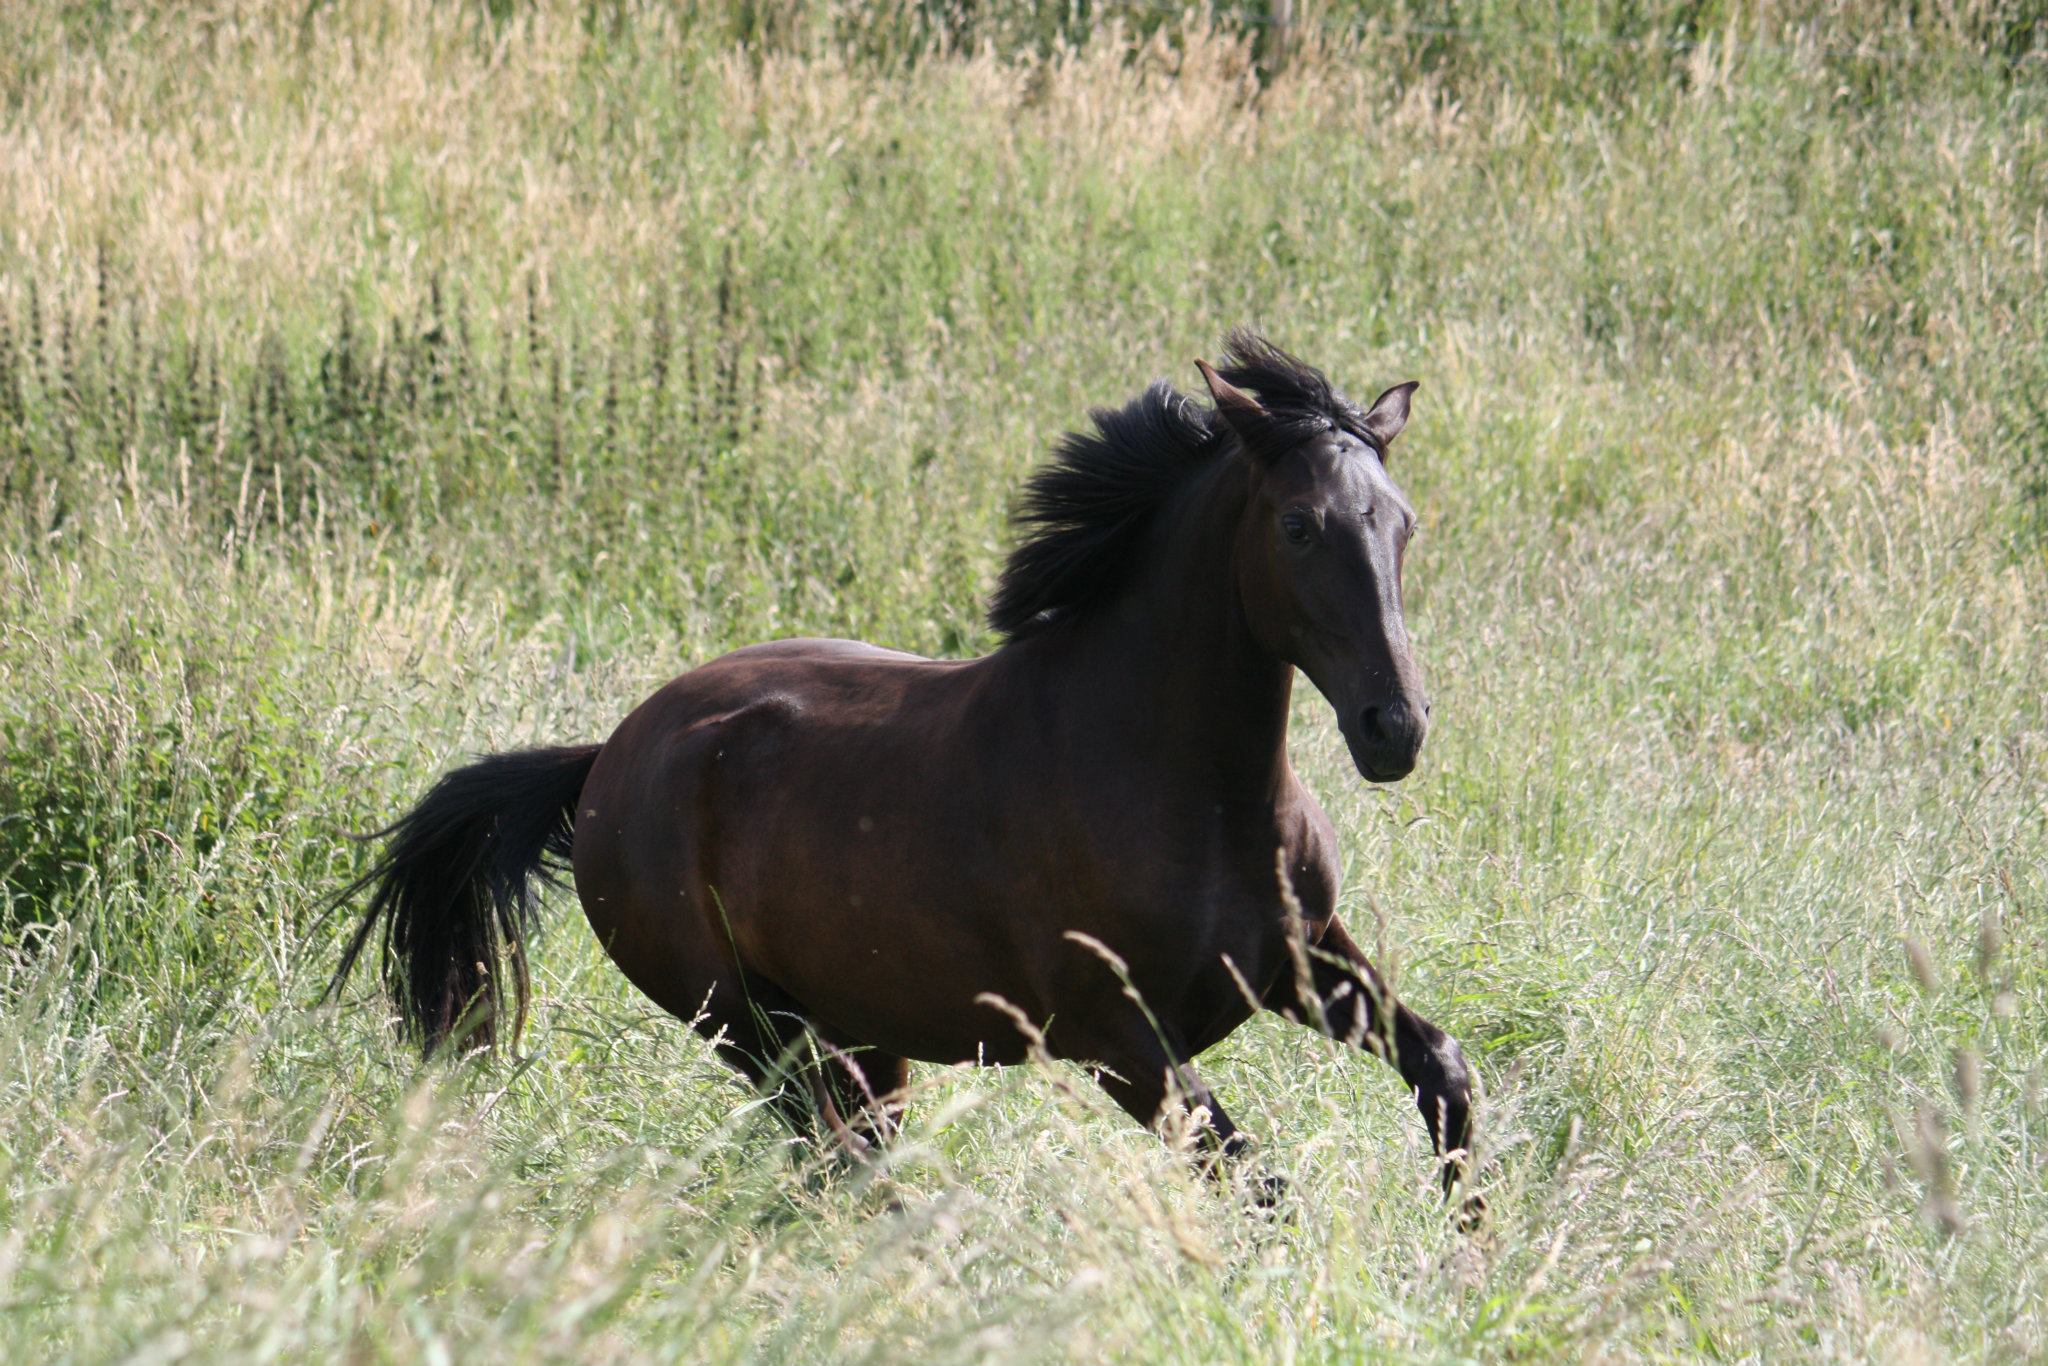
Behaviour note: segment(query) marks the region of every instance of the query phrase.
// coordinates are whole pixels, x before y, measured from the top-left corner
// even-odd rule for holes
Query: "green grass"
[[[442,8],[366,1],[213,18],[118,5],[21,4],[0,17],[0,1359],[702,1360],[2019,1359],[2048,1354],[2048,168],[2048,85],[2024,6],[1963,5],[1916,26],[1839,6],[1326,6],[1278,71],[1234,29],[1154,15],[1133,26],[1005,8],[738,6],[684,19],[627,6]],[[1205,1060],[1205,1074],[1298,1197],[1278,1224],[1209,1188],[1067,1072],[919,1069],[912,1131],[880,1174],[820,1172],[684,1030],[632,993],[559,897],[521,1058],[421,1068],[366,993],[314,1009],[342,935],[321,905],[365,856],[339,836],[391,816],[465,751],[597,738],[672,672],[757,638],[824,632],[950,655],[991,647],[979,610],[1006,546],[1008,500],[1055,435],[1251,321],[1360,392],[1423,380],[1395,470],[1423,515],[1408,574],[1412,622],[1438,711],[1421,769],[1394,790],[1360,785],[1321,700],[1303,690],[1293,752],[1343,837],[1347,917],[1482,1072],[1490,1231],[1461,1239],[1431,1194],[1422,1132],[1390,1071],[1275,1022],[1250,1025]]]

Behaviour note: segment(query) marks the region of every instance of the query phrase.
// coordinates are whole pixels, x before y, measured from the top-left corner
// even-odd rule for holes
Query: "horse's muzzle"
[[[1430,706],[1425,702],[1414,706],[1402,698],[1364,707],[1345,735],[1355,764],[1363,777],[1372,782],[1394,782],[1408,775],[1415,767],[1428,730]]]

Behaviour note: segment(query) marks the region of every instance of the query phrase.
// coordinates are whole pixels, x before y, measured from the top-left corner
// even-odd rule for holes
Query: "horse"
[[[1472,1074],[1456,1041],[1397,999],[1336,913],[1341,866],[1333,824],[1288,762],[1287,725],[1296,670],[1327,699],[1361,778],[1391,784],[1414,770],[1432,716],[1403,617],[1402,569],[1416,514],[1387,471],[1417,383],[1397,384],[1361,410],[1316,369],[1247,329],[1229,333],[1220,367],[1197,359],[1212,408],[1160,382],[1062,442],[1028,482],[1017,515],[1024,532],[1002,571],[987,614],[1001,645],[979,659],[932,659],[850,640],[790,639],[744,647],[683,673],[639,705],[603,743],[492,754],[445,774],[382,838],[382,856],[338,900],[370,894],[330,986],[336,995],[379,931],[383,975],[403,1028],[427,1050],[498,1042],[510,979],[514,1041],[527,1013],[527,951],[543,887],[568,869],[591,928],[619,971],[766,1094],[794,1131],[858,1155],[902,1125],[910,1065],[1074,1060],[1139,1124],[1192,1131],[1211,1171],[1248,1147],[1193,1062],[1262,1009],[1348,1042],[1395,1065],[1424,1117],[1445,1191],[1471,1214]]]

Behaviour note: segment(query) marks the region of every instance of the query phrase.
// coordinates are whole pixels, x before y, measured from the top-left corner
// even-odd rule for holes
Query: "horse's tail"
[[[600,746],[533,749],[488,756],[444,774],[414,808],[392,825],[362,839],[389,839],[380,860],[335,899],[340,906],[367,889],[372,893],[327,992],[334,998],[381,924],[382,977],[400,1012],[400,1028],[429,1054],[457,1032],[463,1047],[490,1047],[498,1038],[507,957],[515,1004],[510,1037],[515,1044],[524,1022],[529,985],[525,943],[539,912],[534,882],[556,885],[571,853],[576,804]]]

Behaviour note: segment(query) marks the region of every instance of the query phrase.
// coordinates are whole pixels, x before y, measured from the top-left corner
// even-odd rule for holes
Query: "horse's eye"
[[[1287,539],[1294,544],[1304,544],[1309,539],[1310,529],[1307,516],[1299,511],[1288,511],[1281,519],[1282,529]]]

